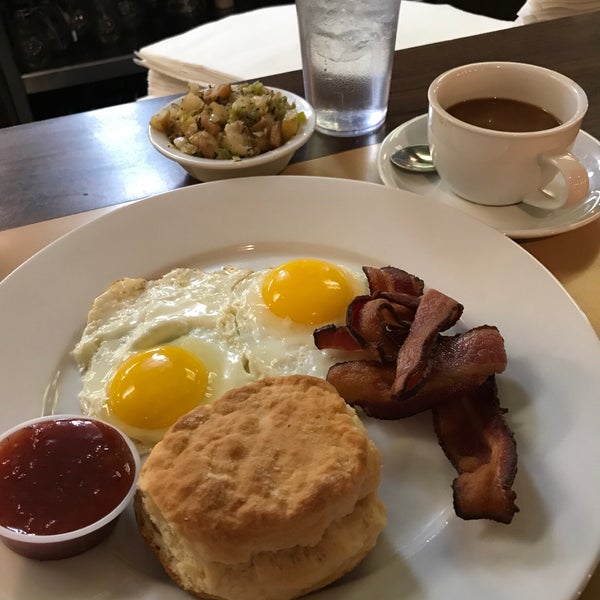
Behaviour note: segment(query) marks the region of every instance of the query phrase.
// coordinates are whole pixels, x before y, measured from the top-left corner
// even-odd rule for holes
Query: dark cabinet
[[[3,0],[0,5],[0,126],[13,125],[135,100],[146,93],[146,70],[134,64],[132,58],[134,50],[144,45],[181,32],[234,11],[241,12],[262,3],[227,0]]]

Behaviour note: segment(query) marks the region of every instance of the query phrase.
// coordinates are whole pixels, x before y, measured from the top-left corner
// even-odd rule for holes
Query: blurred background
[[[147,70],[137,66],[132,61],[133,51],[145,45],[227,15],[272,5],[292,3],[292,0],[0,0],[0,127],[29,122],[132,101],[146,94]],[[433,4],[446,3],[467,11],[507,20],[514,20],[523,0],[461,0],[442,2],[435,0],[426,0]]]

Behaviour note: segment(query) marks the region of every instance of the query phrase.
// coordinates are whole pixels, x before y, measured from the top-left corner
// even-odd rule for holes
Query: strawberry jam
[[[16,431],[0,442],[0,525],[20,533],[40,535],[51,535],[73,531],[91,524],[105,516],[120,504],[129,491],[135,476],[135,461],[131,451],[122,436],[110,426],[94,420],[68,417],[70,418],[41,421]]]

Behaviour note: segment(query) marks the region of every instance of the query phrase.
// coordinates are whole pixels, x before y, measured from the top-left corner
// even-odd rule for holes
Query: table
[[[195,183],[181,168],[159,155],[145,139],[148,119],[167,99],[153,99],[0,130],[0,279],[7,275],[28,257],[62,234],[124,203]],[[483,60],[513,60],[533,63],[559,70],[579,82],[589,95],[590,107],[582,128],[595,137],[600,139],[600,64],[597,51],[600,46],[600,12],[398,51],[395,57],[388,116],[385,126],[376,133],[356,139],[333,138],[317,134],[296,155],[284,174],[333,176],[380,182],[375,165],[378,144],[398,125],[427,111],[426,91],[429,82],[441,72],[456,65]],[[600,221],[596,221],[582,228],[553,237],[521,241],[522,246],[544,264],[566,288],[600,335]],[[301,73],[296,71],[262,79],[266,83],[303,94]],[[596,570],[580,600],[600,599],[600,570]]]

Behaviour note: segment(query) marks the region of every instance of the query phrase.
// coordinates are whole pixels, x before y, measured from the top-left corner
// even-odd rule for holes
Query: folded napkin
[[[554,19],[583,13],[592,12],[600,10],[600,0],[527,0],[518,12],[515,23],[519,25]]]
[[[148,92],[151,97],[185,92],[187,82],[205,85],[256,79],[278,73],[301,69],[301,57],[295,4],[263,8],[227,17],[192,29],[186,32],[141,48],[136,54],[135,62],[149,69]],[[512,27],[514,23],[471,14],[444,4],[427,4],[410,0],[402,0],[395,49],[411,47]]]

